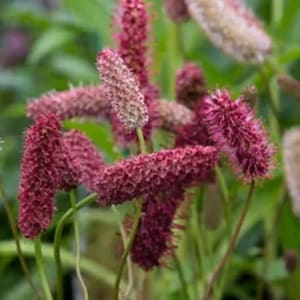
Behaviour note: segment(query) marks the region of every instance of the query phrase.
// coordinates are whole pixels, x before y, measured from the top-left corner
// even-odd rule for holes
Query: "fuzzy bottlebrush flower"
[[[213,43],[227,54],[240,62],[246,63],[261,64],[271,51],[272,43],[270,36],[264,31],[263,27],[250,10],[245,5],[242,0],[185,0],[191,15],[200,26],[204,32]]]
[[[292,202],[292,207],[293,211],[296,216],[300,217],[300,127],[295,127],[285,132],[283,142],[283,151],[284,165],[287,183]]]
[[[148,27],[149,18],[146,9],[145,4],[143,0],[120,0],[121,18],[119,22],[121,28],[118,36],[119,48],[118,53],[142,87],[148,85],[147,58],[146,59],[147,51],[147,41],[149,28]]]
[[[62,120],[74,118],[88,117],[95,118],[105,118],[109,115],[110,105],[103,87],[101,86],[88,86],[84,87],[71,88],[70,90],[56,92],[52,92],[36,99],[28,103],[27,108],[27,116],[35,120],[40,114],[54,113]]]
[[[177,23],[185,22],[189,20],[191,18],[190,17],[186,4],[184,0],[164,0],[164,4],[166,9],[166,11],[171,20]]]
[[[161,260],[164,255],[165,254],[174,247],[172,239],[173,235],[172,231],[175,214],[180,204],[184,198],[184,194],[183,190],[177,189],[176,190],[163,195],[149,196],[143,201],[142,216],[131,249],[131,255],[132,261],[148,272],[153,267],[161,265]]]
[[[70,167],[78,173],[78,182],[86,187],[90,192],[96,187],[94,182],[100,172],[102,172],[105,165],[102,156],[90,140],[86,137],[84,133],[74,130],[72,130],[65,133],[63,137],[63,142],[66,153],[67,152],[70,162]]]
[[[144,101],[144,97],[139,88],[139,86],[135,79],[118,54],[114,51],[110,49],[105,49],[98,54],[97,61],[97,68],[105,85],[108,100],[111,104],[112,109],[116,114],[126,129],[131,130],[139,127],[142,128],[149,120],[148,110]]]
[[[203,121],[202,110],[203,112],[203,102],[199,101],[194,110],[193,118],[189,123],[183,124],[183,126],[178,127],[176,131],[175,147],[182,147],[190,145],[194,145],[213,146],[214,143],[209,136],[207,129]]]
[[[192,111],[185,106],[181,104],[171,101],[163,100],[161,100],[157,102],[156,107],[156,113],[158,117],[159,123],[156,125],[158,126],[165,129],[170,131],[175,132],[177,128],[186,124],[189,124],[192,120],[194,116]]]
[[[47,228],[50,223],[55,210],[55,205],[54,200],[56,187],[60,180],[59,170],[57,167],[57,162],[61,157],[61,125],[58,119],[55,115],[49,114],[38,117],[35,124],[26,132],[25,146],[21,166],[21,171],[18,198],[20,202],[19,217],[19,227],[21,231],[26,238],[34,238]]]
[[[175,186],[185,187],[196,182],[204,181],[218,160],[216,148],[212,147],[195,146],[168,150],[163,150],[159,152],[146,155],[141,155],[121,161],[110,167],[108,167],[97,177],[97,185],[98,201],[100,205],[108,206],[114,204],[119,204],[139,196],[151,193],[154,194],[171,190]]]
[[[276,149],[268,143],[267,135],[262,126],[260,121],[254,118],[254,113],[247,104],[243,100],[243,96],[235,101],[231,100],[229,92],[225,90],[218,89],[212,94],[204,97],[203,102],[203,121],[209,133],[210,137],[215,143],[216,147],[227,156],[236,171],[244,180],[249,181],[267,177],[273,166],[273,156]]]
[[[182,68],[177,71],[176,76],[176,82],[175,86],[176,90],[176,101],[183,104],[192,109],[197,105],[199,99],[201,99],[207,92],[207,88],[205,80],[202,71],[196,64],[192,63],[186,63]]]

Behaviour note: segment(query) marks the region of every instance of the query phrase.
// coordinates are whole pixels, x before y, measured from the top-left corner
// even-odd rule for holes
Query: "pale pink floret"
[[[107,97],[112,106],[112,110],[114,111],[126,129],[131,130],[139,127],[142,128],[147,123],[149,119],[147,106],[144,101],[144,97],[139,88],[139,86],[132,74],[118,54],[114,51],[110,49],[105,49],[98,54],[97,61],[97,68],[104,83],[106,88]]]

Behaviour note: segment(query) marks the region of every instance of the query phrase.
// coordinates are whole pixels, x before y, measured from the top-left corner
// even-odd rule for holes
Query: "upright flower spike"
[[[105,166],[102,156],[90,140],[86,137],[84,133],[74,130],[66,132],[63,136],[63,144],[69,158],[71,168],[78,173],[78,182],[86,187],[89,192],[95,189],[95,180],[98,174],[102,172]]]
[[[159,122],[157,125],[160,127],[173,132],[176,132],[176,128],[177,128],[186,124],[189,124],[192,120],[194,116],[192,111],[185,106],[181,104],[171,101],[161,100],[156,103],[156,113],[158,117]]]
[[[60,181],[59,169],[57,167],[57,163],[61,156],[61,124],[57,117],[52,114],[47,115],[42,115],[37,118],[36,122],[26,133],[25,146],[21,164],[21,171],[18,196],[19,202],[19,227],[25,238],[35,238],[50,225],[55,209],[55,205],[54,200],[56,187]]]
[[[142,128],[147,123],[149,119],[147,106],[144,101],[144,97],[139,88],[138,84],[131,73],[117,53],[110,49],[105,49],[99,53],[97,60],[97,68],[106,87],[107,97],[114,112],[127,130],[132,130],[139,127]]]
[[[174,247],[172,239],[172,226],[177,209],[184,198],[184,191],[176,188],[175,191],[171,191],[166,194],[161,195],[149,196],[144,200],[142,211],[142,216],[131,249],[131,257],[133,262],[137,264],[146,271],[150,271],[153,267],[161,265],[161,260],[164,255],[170,248]]]
[[[216,163],[218,159],[218,155],[216,149],[212,147],[195,146],[161,151],[146,155],[139,155],[119,162],[107,168],[98,176],[96,190],[99,196],[98,201],[100,205],[108,206],[115,204],[119,204],[142,195],[153,194],[170,191],[175,186],[184,188],[196,182],[205,180]]]
[[[148,27],[149,18],[147,14],[146,8],[143,0],[120,0],[120,6],[122,13],[120,22],[120,32],[118,36],[119,48],[118,53],[126,65],[131,71],[135,78],[142,88],[148,85],[149,81],[147,69],[147,41],[149,28]]]
[[[198,102],[207,92],[207,88],[203,73],[201,69],[197,65],[193,63],[187,63],[176,72],[176,82],[175,86],[176,90],[176,101],[183,104],[192,109],[196,106]]]
[[[215,142],[215,146],[228,157],[228,159],[242,179],[249,181],[267,177],[273,166],[273,156],[275,152],[275,148],[269,144],[266,132],[263,129],[260,121],[254,118],[254,113],[247,104],[243,101],[243,97],[238,98],[236,101],[232,101],[228,91],[218,89],[212,94],[204,97],[203,102],[203,121],[209,133],[211,139]]]
[[[293,211],[296,216],[300,217],[300,127],[295,127],[285,132],[283,140],[283,151],[284,165],[287,185],[292,202],[292,207]]]
[[[245,5],[242,0],[185,0],[191,15],[200,26],[209,39],[219,48],[225,53],[240,62],[244,63],[261,64],[270,53],[272,46],[272,42],[270,36],[265,32],[261,23],[257,20],[253,14]]]
[[[164,0],[164,4],[167,14],[172,21],[176,23],[180,23],[188,21],[190,18],[190,17],[186,4],[184,0]]]
[[[91,118],[106,118],[109,116],[110,108],[110,104],[106,96],[103,86],[88,86],[84,87],[70,88],[69,90],[57,92],[52,92],[35,99],[27,104],[27,116],[35,120],[42,114],[54,113],[62,120],[74,118],[90,117]]]

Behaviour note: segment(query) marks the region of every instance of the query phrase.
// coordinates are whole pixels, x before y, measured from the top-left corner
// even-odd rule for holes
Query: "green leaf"
[[[32,48],[29,58],[29,62],[35,64],[37,63],[43,58],[49,54],[53,51],[59,49],[74,38],[74,32],[70,30],[58,27],[52,27],[44,32],[39,38],[40,39],[36,40]]]

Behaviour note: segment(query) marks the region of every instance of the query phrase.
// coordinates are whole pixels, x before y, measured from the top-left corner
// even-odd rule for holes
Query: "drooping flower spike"
[[[272,44],[270,36],[265,32],[261,23],[256,18],[250,10],[241,0],[186,0],[189,11],[191,15],[200,26],[209,39],[219,48],[224,52],[240,62],[245,63],[261,64],[271,52]]]
[[[146,271],[150,270],[154,267],[161,265],[161,260],[168,251],[175,247],[173,239],[173,231],[172,233],[174,218],[177,210],[180,204],[184,199],[184,191],[180,189],[174,189],[176,190],[158,195],[149,196],[143,201],[142,215],[137,232],[134,239],[131,250],[131,257],[133,262],[137,264]]]
[[[293,211],[296,216],[300,217],[300,127],[295,127],[285,132],[283,140],[283,150],[284,166],[287,184],[290,195],[292,202],[292,207]]]
[[[112,109],[116,114],[126,129],[131,130],[135,129],[139,127],[142,128],[149,120],[148,110],[144,101],[144,97],[139,88],[138,84],[131,73],[118,54],[114,51],[110,49],[105,49],[98,54],[97,61],[97,68],[105,85],[108,100],[111,104]]]
[[[58,92],[52,92],[35,99],[27,104],[27,116],[35,120],[42,114],[54,113],[62,120],[74,118],[108,118],[110,110],[110,105],[103,87],[101,86],[88,86],[84,87],[70,88],[69,90]]]
[[[98,201],[100,205],[107,206],[115,204],[119,204],[143,195],[152,194],[157,194],[161,192],[168,192],[175,186],[185,188],[191,184],[203,181],[208,177],[211,170],[215,165],[218,159],[218,153],[214,147],[209,147],[195,146],[161,151],[146,155],[140,155],[126,159],[104,169],[103,173],[98,175],[96,190],[98,194]]]
[[[260,121],[255,119],[254,113],[241,97],[233,102],[228,91],[218,89],[212,94],[204,97],[202,114],[204,123],[209,133],[210,137],[214,142],[217,148],[226,155],[237,173],[246,181],[251,181],[257,179],[268,177],[270,170],[274,167],[273,162],[273,156],[275,152],[275,148],[268,141],[267,135]]]
[[[89,192],[95,189],[95,180],[98,174],[102,172],[105,166],[102,156],[90,140],[86,137],[84,133],[74,130],[66,132],[63,136],[63,142],[64,148],[68,156],[69,160],[69,164],[72,170],[78,174],[78,183],[84,185]]]
[[[189,12],[188,11],[187,6],[184,0],[164,0],[164,4],[167,14],[171,20],[175,22],[175,23],[179,23],[188,21],[190,18]]]
[[[18,196],[20,208],[19,209],[19,227],[25,238],[34,238],[46,229],[50,225],[55,209],[55,205],[54,200],[56,188],[60,183],[61,178],[58,166],[58,162],[61,158],[62,149],[61,136],[61,125],[58,117],[52,114],[40,115],[33,126],[26,131],[24,151],[21,164],[21,171]]]
[[[188,62],[181,68],[176,72],[176,82],[175,86],[176,90],[176,101],[183,104],[192,109],[195,108],[198,102],[207,92],[207,88],[205,79],[202,71],[196,64]]]

